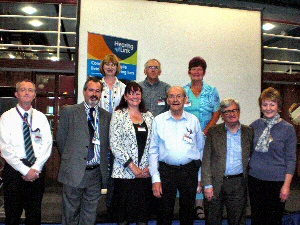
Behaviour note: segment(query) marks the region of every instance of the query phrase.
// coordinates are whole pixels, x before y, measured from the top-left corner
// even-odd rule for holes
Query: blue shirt
[[[239,128],[237,132],[233,134],[228,128],[226,124],[225,127],[227,131],[227,148],[226,165],[225,176],[232,175],[236,175],[242,173],[243,173],[242,155],[241,140],[241,125]]]
[[[207,125],[210,121],[212,119],[213,113],[219,110],[220,102],[220,100],[218,92],[216,88],[207,84],[203,81],[203,87],[201,93],[198,97],[195,96],[191,89],[191,83],[190,83],[183,87],[186,91],[188,98],[188,104],[185,104],[185,106],[184,110],[193,114],[200,120],[201,128],[203,130],[205,129]]]
[[[193,115],[187,112],[183,111],[182,117],[178,120],[177,120],[172,116],[171,111],[168,111],[159,115],[153,120],[152,129],[152,133],[149,152],[149,167],[152,178],[153,183],[157,182],[161,182],[159,173],[158,168],[158,162],[161,161],[166,163],[170,165],[184,165],[194,160],[202,160],[204,143],[204,139],[200,125],[199,120]],[[201,171],[199,170],[198,176],[198,180],[200,180]]]
[[[94,138],[98,140],[99,142],[98,144],[94,144],[94,158],[87,162],[87,166],[92,166],[101,164],[100,163],[100,122],[99,124],[100,117],[98,109],[99,106],[97,105],[96,104],[95,109],[94,121],[92,121],[93,127],[95,132],[94,133]],[[87,116],[88,123],[90,122],[89,111],[90,107],[85,101],[84,104]]]

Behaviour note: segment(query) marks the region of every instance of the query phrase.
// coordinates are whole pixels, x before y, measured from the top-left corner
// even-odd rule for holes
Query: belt
[[[244,176],[243,173],[239,173],[241,174],[232,175],[228,175],[223,177],[223,179],[230,179],[234,178],[243,177]]]
[[[193,161],[192,161],[186,164],[176,165],[171,165],[161,161],[159,162],[159,166],[163,166],[167,167],[171,169],[180,169],[190,165],[191,164],[195,162]]]
[[[99,165],[87,166],[86,165],[86,170],[93,170],[99,167],[101,165],[97,164]]]

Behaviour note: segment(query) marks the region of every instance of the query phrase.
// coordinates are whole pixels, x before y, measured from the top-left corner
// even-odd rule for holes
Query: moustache
[[[98,97],[94,95],[90,97],[90,99],[94,99],[93,98],[97,100],[98,100]]]

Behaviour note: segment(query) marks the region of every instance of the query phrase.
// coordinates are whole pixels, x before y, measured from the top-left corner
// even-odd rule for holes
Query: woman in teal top
[[[191,79],[191,83],[187,84],[184,88],[186,90],[188,101],[185,105],[184,110],[193,114],[199,119],[201,126],[202,131],[204,135],[206,135],[210,127],[216,124],[219,119],[220,114],[219,112],[220,100],[218,92],[216,88],[207,84],[203,82],[203,78],[205,74],[207,66],[206,62],[203,58],[199,57],[194,57],[189,63],[188,73]],[[203,210],[202,205],[203,197],[202,190],[197,190],[196,203],[196,211],[198,218],[200,214],[203,214]]]
[[[208,128],[215,124],[218,121],[219,117],[219,113],[218,108],[219,110],[220,101],[218,92],[216,88],[207,84],[204,81],[201,93],[199,94],[197,98],[191,88],[192,84],[192,82],[184,86],[184,87],[187,93],[188,98],[188,102],[185,106],[185,111],[189,112],[193,114],[200,120],[201,128],[204,134],[206,135]]]

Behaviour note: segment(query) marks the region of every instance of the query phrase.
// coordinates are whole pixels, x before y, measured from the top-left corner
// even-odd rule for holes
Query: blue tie
[[[24,121],[23,122],[23,129],[24,141],[26,156],[28,161],[33,164],[34,163],[36,159],[34,155],[34,152],[31,139],[30,132],[28,124]],[[27,121],[28,113],[26,112],[25,111],[24,116],[25,120]]]

